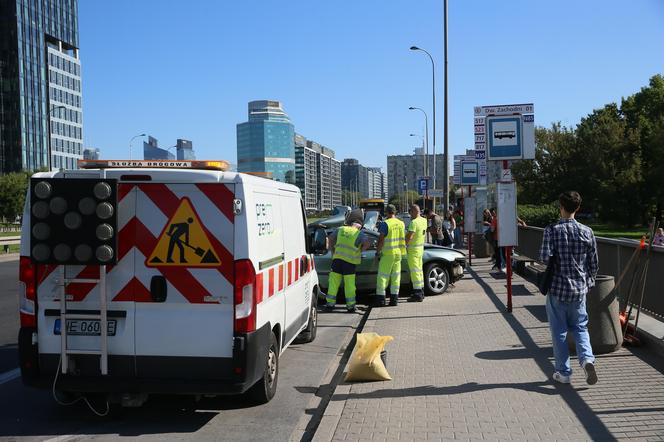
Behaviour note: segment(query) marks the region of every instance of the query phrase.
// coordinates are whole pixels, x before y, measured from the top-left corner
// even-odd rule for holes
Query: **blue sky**
[[[111,2],[79,0],[79,21],[83,84],[85,146],[101,148],[103,158],[127,158],[130,137],[144,132],[154,136],[164,148],[174,145],[178,137],[192,140],[198,159],[236,159],[236,124],[247,119],[247,101],[259,99],[280,100],[299,133],[335,150],[338,158],[355,157],[368,166],[385,166],[387,154],[410,153],[421,141],[409,134],[423,132],[423,115],[407,107],[422,107],[431,115],[431,63],[424,53],[409,51],[411,44],[427,49],[436,61],[437,117],[437,151],[443,151],[443,0],[235,1],[118,0]],[[473,105],[534,102],[536,125],[549,126],[554,120],[573,126],[590,111],[639,91],[653,74],[664,73],[664,0],[539,0],[449,0],[449,143],[451,155],[462,153],[473,144]],[[142,154],[142,143],[135,139],[132,151]]]

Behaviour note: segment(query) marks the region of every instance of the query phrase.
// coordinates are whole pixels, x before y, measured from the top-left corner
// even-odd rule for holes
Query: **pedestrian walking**
[[[356,308],[356,267],[361,261],[361,252],[369,247],[369,242],[366,236],[361,231],[363,220],[362,209],[356,209],[348,212],[344,226],[339,227],[330,237],[330,248],[332,252],[332,262],[329,277],[329,285],[326,300],[325,311],[329,312],[334,309],[339,288],[343,281],[347,312],[354,312]]]
[[[420,216],[420,207],[415,204],[410,206],[409,212],[411,219],[406,232],[405,239],[407,254],[407,260],[413,291],[408,301],[411,302],[421,302],[424,298],[424,280],[422,271],[425,236],[427,228],[427,220]]]
[[[586,295],[594,285],[598,267],[598,258],[595,238],[592,229],[575,221],[575,214],[579,208],[582,200],[578,192],[568,191],[561,194],[559,198],[560,208],[560,221],[545,228],[539,256],[544,263],[554,258],[554,269],[551,287],[547,293],[546,308],[552,340],[555,365],[554,380],[561,383],[570,383],[572,371],[566,337],[569,330],[573,333],[576,344],[576,351],[579,363],[584,370],[587,383],[591,385],[597,383],[597,376],[594,364],[595,360],[593,353],[587,328],[588,318],[586,307]]]
[[[378,269],[375,300],[374,305],[379,306],[384,306],[386,301],[385,296],[386,289],[388,284],[390,285],[390,299],[389,306],[396,306],[398,303],[398,297],[400,285],[401,261],[402,257],[406,255],[405,236],[405,230],[404,223],[396,217],[396,209],[394,205],[388,204],[385,210],[387,218],[378,228],[380,234],[377,245],[376,257],[380,260]]]

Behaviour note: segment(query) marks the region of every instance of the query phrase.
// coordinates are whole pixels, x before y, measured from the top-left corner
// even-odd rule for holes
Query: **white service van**
[[[298,187],[254,176],[227,171],[226,162],[182,161],[78,161],[82,169],[39,173],[32,176],[23,218],[20,265],[20,313],[19,354],[24,384],[78,394],[107,393],[111,401],[140,406],[150,393],[209,395],[249,392],[259,402],[268,402],[276,392],[280,354],[294,341],[309,342],[316,338],[318,281],[307,235],[305,213]]]

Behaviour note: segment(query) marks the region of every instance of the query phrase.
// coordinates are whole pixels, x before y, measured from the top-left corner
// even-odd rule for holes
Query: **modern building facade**
[[[148,136],[148,141],[143,143],[143,147],[144,157],[145,160],[174,160],[175,156],[170,152],[168,150],[159,148],[158,145],[158,140],[152,136]]]
[[[279,101],[267,100],[249,101],[248,108],[248,121],[237,125],[237,156],[239,172],[259,172],[268,174],[274,179],[282,182],[295,183],[295,164],[294,127]]]
[[[406,190],[412,190],[417,191],[417,178],[425,175],[424,161],[425,157],[420,147],[411,155],[391,155],[387,157],[387,174],[389,178],[388,186],[388,197],[394,195],[404,192]],[[443,173],[445,167],[444,154],[437,154],[435,159],[437,175],[435,189],[443,189],[444,178]],[[428,155],[429,172],[432,173],[434,157],[433,155]],[[433,183],[430,183],[433,187]]]
[[[367,178],[368,186],[368,198],[380,199],[387,200],[387,181],[385,173],[383,173],[381,168],[377,167],[368,167],[367,170],[368,180]]]
[[[195,160],[195,154],[193,150],[193,145],[192,141],[183,139],[177,139],[176,147],[177,157],[178,160]]]
[[[76,168],[76,160],[83,158],[82,129],[81,69],[78,48],[78,0],[7,0],[0,2],[0,172],[4,173],[21,170]]]
[[[295,172],[296,182],[302,193],[306,209],[319,211],[330,210],[341,204],[341,163],[335,159],[334,151],[314,141],[309,140],[297,133],[294,138],[295,154]]]
[[[376,198],[387,199],[387,179],[381,168],[377,167],[366,167],[359,163],[357,159],[349,158],[343,161],[341,165],[342,169],[342,189],[346,191],[358,194],[360,198]]]
[[[295,134],[294,140],[295,152],[295,169],[296,185],[300,188],[304,202],[306,210],[318,210],[319,203],[318,192],[318,183],[319,171],[317,157],[317,152],[307,147],[307,142],[306,138],[299,134]]]
[[[86,160],[99,160],[100,158],[100,149],[98,148],[85,148],[83,151],[83,159]]]
[[[349,158],[345,158],[341,164],[342,174],[342,188],[346,191],[359,194],[360,198],[368,198],[369,191],[368,176],[368,172],[367,168],[359,163],[357,159]]]

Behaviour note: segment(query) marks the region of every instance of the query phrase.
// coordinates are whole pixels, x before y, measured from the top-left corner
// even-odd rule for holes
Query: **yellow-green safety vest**
[[[420,216],[410,221],[409,231],[413,232],[411,238],[407,246],[408,250],[412,252],[418,249],[422,250],[425,242],[425,236],[427,228],[427,220]],[[414,231],[411,231],[410,226],[414,226]]]
[[[348,226],[343,226],[337,229],[337,237],[334,249],[333,259],[339,259],[347,262],[351,264],[359,264],[361,261],[361,247],[356,246],[356,241],[361,231],[356,228]]]
[[[382,254],[387,256],[394,255],[406,255],[405,238],[405,227],[403,222],[396,218],[388,218],[385,222],[388,227],[388,233],[385,237],[382,249]]]

